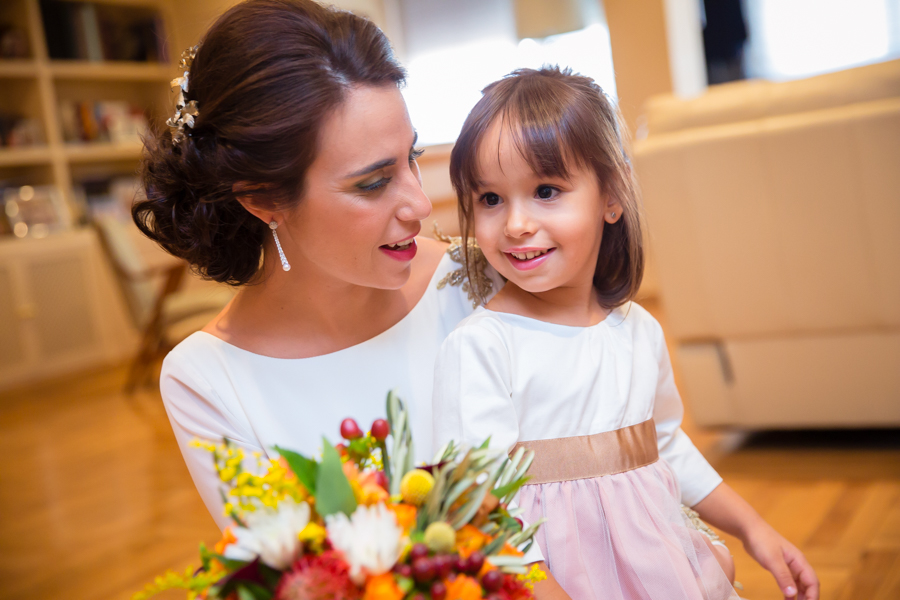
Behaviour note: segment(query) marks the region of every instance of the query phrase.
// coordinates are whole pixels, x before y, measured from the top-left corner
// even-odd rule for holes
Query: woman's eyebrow
[[[389,158],[372,164],[346,176],[346,178],[352,178],[368,174],[396,164],[396,158]]]

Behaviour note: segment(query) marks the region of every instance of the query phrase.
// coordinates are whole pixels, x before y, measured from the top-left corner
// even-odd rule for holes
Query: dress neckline
[[[561,324],[545,321],[532,317],[507,312],[497,311],[481,306],[476,309],[475,313],[482,311],[496,316],[502,320],[506,317],[510,317],[514,320],[520,320],[532,324],[536,324],[541,327],[548,329],[557,328],[570,331],[579,330],[587,330],[598,329],[608,327],[611,318],[620,311],[621,306],[611,310],[604,319],[595,324],[586,326],[570,325]]]
[[[390,335],[411,319],[412,315],[420,309],[425,303],[426,298],[437,289],[437,281],[445,261],[450,260],[450,256],[446,253],[442,257],[430,279],[425,292],[404,317],[383,331],[370,338],[349,346],[330,352],[318,355],[306,357],[290,358],[275,357],[257,353],[240,347],[205,331],[197,331],[188,337],[205,336],[217,343],[240,353],[259,359],[265,359],[275,361],[311,361],[333,356],[360,348],[368,344],[373,343],[380,338]]]

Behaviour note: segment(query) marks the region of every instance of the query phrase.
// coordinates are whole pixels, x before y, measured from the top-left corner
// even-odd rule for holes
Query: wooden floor
[[[14,393],[0,394],[0,599],[41,600],[124,599],[169,567],[181,569],[196,562],[198,542],[214,543],[219,533],[196,493],[174,441],[158,393],[147,390],[129,398],[122,394],[123,370],[108,370]],[[821,576],[824,600],[900,600],[900,431],[788,433],[758,435],[749,437],[689,431],[723,476],[776,527],[805,551]],[[729,540],[748,600],[776,600],[781,598],[772,579],[749,559],[735,540]]]

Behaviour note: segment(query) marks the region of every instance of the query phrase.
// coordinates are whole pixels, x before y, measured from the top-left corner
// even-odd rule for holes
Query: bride
[[[234,299],[212,322],[177,346],[163,362],[161,393],[175,435],[196,486],[219,527],[226,527],[217,478],[208,453],[189,447],[193,438],[230,439],[249,453],[267,454],[275,444],[318,455],[324,437],[335,441],[340,420],[351,416],[366,424],[384,415],[386,393],[395,387],[409,408],[418,462],[431,459],[433,363],[442,340],[474,309],[470,285],[487,296],[503,284],[493,271],[465,282],[458,248],[417,235],[432,206],[422,190],[417,163],[416,135],[399,89],[405,78],[382,31],[366,19],[307,0],[250,0],[227,11],[184,58],[188,71],[169,129],[148,138],[142,174],[147,199],[134,205],[133,216],[141,230],[172,254],[190,262],[206,278],[241,287]],[[565,596],[552,579],[537,585],[539,597]]]

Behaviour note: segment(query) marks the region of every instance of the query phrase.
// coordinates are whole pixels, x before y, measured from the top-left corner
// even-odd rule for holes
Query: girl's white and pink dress
[[[547,520],[535,538],[551,571],[572,599],[716,600],[737,597],[701,533],[691,526],[680,505],[696,505],[723,481],[681,429],[683,411],[660,324],[641,306],[630,302],[612,311],[602,323],[587,327],[564,326],[481,308],[462,321],[443,343],[436,362],[433,411],[434,439],[437,448],[451,439],[475,445],[490,436],[492,446],[511,453],[519,445],[536,451],[531,479],[517,499],[527,521]]]

